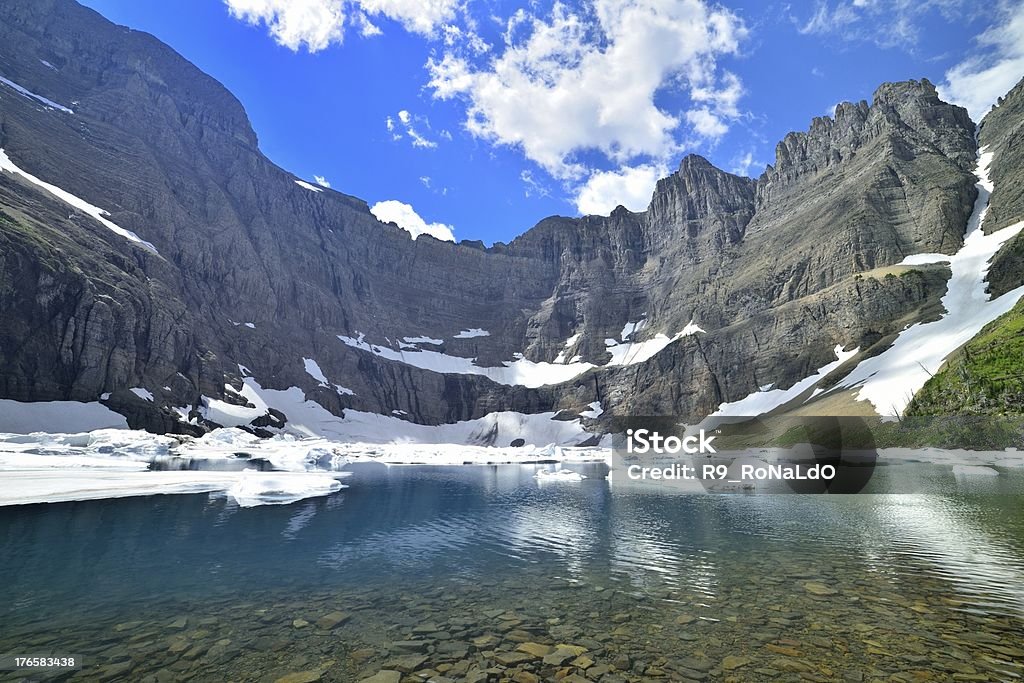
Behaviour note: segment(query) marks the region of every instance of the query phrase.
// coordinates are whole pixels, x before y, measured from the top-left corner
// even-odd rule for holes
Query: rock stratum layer
[[[353,409],[430,425],[474,419],[499,410],[575,417],[596,400],[607,414],[703,415],[768,385],[785,388],[834,360],[837,346],[872,356],[908,324],[937,315],[949,270],[924,268],[885,278],[888,269],[916,252],[956,253],[975,199],[976,128],[964,109],[942,102],[927,80],[883,84],[869,102],[840,104],[833,118],[816,118],[807,132],[790,134],[777,146],[776,161],[758,180],[725,173],[697,155],[684,158],[676,172],[659,182],[646,212],[617,209],[608,217],[547,218],[508,244],[447,243],[378,222],[362,200],[331,190],[313,191],[263,156],[242,106],[225,88],[150,35],[117,26],[69,0],[18,0],[0,5],[0,75],[31,94],[0,84],[0,149],[22,173],[0,172],[0,399],[102,401],[136,426],[159,431],[195,431],[210,427],[210,400],[260,408],[240,394],[246,375],[272,390],[295,387],[335,416]],[[1020,92],[1014,92],[981,131],[998,147],[992,214],[1007,222],[1020,211]],[[128,239],[28,178],[26,173],[108,212],[105,219],[153,246]],[[993,268],[993,287],[1004,292],[1022,280],[1018,259],[1004,259]],[[277,426],[292,417],[269,410],[252,424]]]

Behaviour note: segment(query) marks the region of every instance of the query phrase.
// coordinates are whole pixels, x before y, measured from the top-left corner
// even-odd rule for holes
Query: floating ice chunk
[[[534,476],[539,482],[579,482],[587,477],[571,470],[563,469],[558,470],[538,470]]]
[[[154,395],[148,390],[144,388],[135,387],[128,390],[134,394],[141,399],[151,402],[155,401],[154,400]]]
[[[246,469],[226,491],[227,495],[234,500],[242,507],[249,507],[268,504],[288,504],[311,497],[327,495],[346,487],[331,474],[323,473],[296,473],[262,472]]]
[[[8,86],[27,98],[34,99],[39,102],[50,108],[59,110],[69,114],[75,114],[72,110],[49,99],[33,92],[3,77],[0,77],[0,82]],[[48,67],[53,68],[50,64],[44,61],[43,63]]]
[[[958,476],[999,476],[998,470],[985,466],[957,465],[952,468],[953,475]]]
[[[89,215],[111,231],[154,254],[159,254],[154,245],[141,239],[136,233],[122,228],[106,218],[108,212],[54,185],[47,183],[19,168],[7,155],[4,150],[0,148],[0,170],[6,171],[20,175],[31,183],[40,187],[67,204]]]
[[[454,336],[454,338],[459,339],[472,338],[479,337],[490,336],[490,332],[479,328],[470,328],[472,329],[463,330]]]

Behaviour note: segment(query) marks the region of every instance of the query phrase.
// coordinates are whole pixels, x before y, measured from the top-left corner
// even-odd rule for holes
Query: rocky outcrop
[[[1024,220],[1024,80],[1021,80],[986,116],[980,128],[980,143],[994,153],[990,174],[994,187],[983,229],[990,232]],[[1005,245],[993,259],[989,274],[990,292],[996,297],[1024,284],[1024,237],[1019,236]]]
[[[24,400],[105,398],[137,424],[165,431],[177,408],[194,410],[207,396],[233,402],[245,372],[272,388],[297,387],[336,415],[352,407],[431,424],[474,418],[496,410],[576,412],[598,399],[609,413],[699,415],[770,382],[784,388],[833,359],[834,346],[870,348],[933,310],[945,287],[941,269],[896,279],[871,275],[915,252],[953,252],[959,247],[974,197],[974,127],[963,109],[941,102],[927,80],[882,85],[870,103],[840,104],[834,118],[816,118],[807,132],[790,134],[778,147],[776,162],[757,180],[727,174],[699,156],[687,156],[674,174],[660,181],[645,213],[618,208],[607,217],[547,218],[509,244],[445,243],[377,222],[363,201],[335,191],[310,192],[260,154],[243,108],[229,92],[151,36],[116,26],[68,0],[18,0],[0,5],[0,75],[74,110],[70,115],[8,91],[0,92],[0,146],[22,168],[109,211],[111,220],[154,244],[159,255],[139,248],[18,177],[0,174],[0,283],[0,396]],[[520,354],[535,362],[553,362],[576,334],[570,353],[598,367],[567,382],[535,388],[502,385],[480,376],[436,373],[380,357],[336,339],[361,334],[373,344],[399,350],[404,337],[430,336],[444,343],[425,347],[493,366]],[[607,340],[641,319],[648,321],[632,341],[675,335],[693,321],[706,332],[678,338],[644,364],[608,366]],[[324,386],[305,372],[303,358],[314,358],[329,379],[352,393]],[[130,387],[147,387],[155,401],[136,400]],[[472,327],[488,330],[489,336],[457,337]]]

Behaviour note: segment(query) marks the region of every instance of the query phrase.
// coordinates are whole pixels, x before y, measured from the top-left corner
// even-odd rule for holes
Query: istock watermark
[[[619,419],[614,432],[611,477],[614,485],[651,486],[677,488],[684,491],[790,493],[855,493],[863,491],[872,476],[877,455],[871,431],[860,418],[829,417],[781,418],[730,418],[726,420],[706,420],[698,425],[688,425],[681,420],[663,417],[634,417]]]

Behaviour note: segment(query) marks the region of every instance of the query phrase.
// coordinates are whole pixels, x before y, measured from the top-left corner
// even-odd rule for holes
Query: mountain
[[[928,80],[882,84],[870,102],[846,103],[778,144],[775,163],[757,180],[728,174],[693,154],[657,185],[647,212],[617,208],[610,216],[548,217],[508,244],[447,243],[378,222],[359,198],[307,184],[263,157],[243,107],[225,88],[148,34],[120,27],[69,0],[11,0],[0,8],[0,320],[0,400],[97,402],[126,417],[129,425],[161,432],[199,432],[219,424],[312,432],[380,414],[385,429],[482,419],[478,442],[530,438],[533,421],[494,418],[515,414],[582,423],[597,434],[614,414],[704,416],[725,404],[763,393],[775,403],[801,396],[808,377],[822,390],[821,410],[870,410],[839,378],[865,359],[880,358],[909,324],[942,319],[952,263],[904,264],[913,254],[957,255],[978,196],[976,128],[964,109],[941,101]],[[990,230],[1022,219],[1020,120],[1024,97],[1019,85],[981,126],[981,141],[993,154]],[[992,266],[991,293],[1006,296],[1022,282],[1019,238],[1003,246]]]

